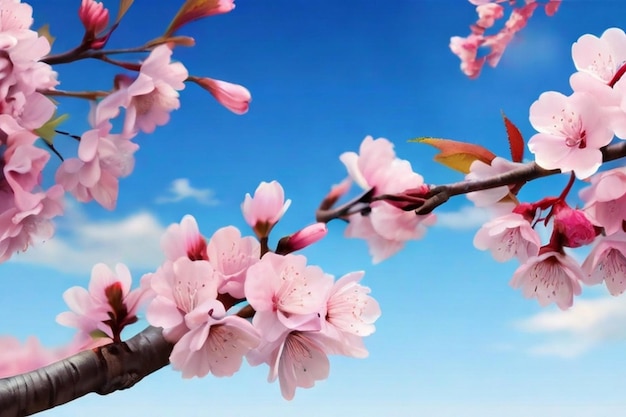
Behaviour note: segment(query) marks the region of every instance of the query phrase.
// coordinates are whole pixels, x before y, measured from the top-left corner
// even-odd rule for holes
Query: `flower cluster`
[[[470,78],[477,78],[486,62],[493,67],[497,65],[505,50],[517,32],[524,28],[536,9],[540,5],[534,0],[525,0],[523,5],[515,7],[516,0],[468,0],[471,4],[475,5],[478,18],[474,25],[470,25],[471,33],[466,37],[453,36],[450,41],[450,50],[461,59],[461,71]],[[495,22],[504,16],[504,8],[501,3],[508,3],[514,6],[505,24],[497,33],[489,35],[484,33],[494,26]],[[547,15],[552,16],[557,10],[562,0],[550,0],[545,3],[544,9]],[[485,54],[480,56],[479,52],[482,47],[489,51]]]
[[[538,132],[528,141],[528,147],[535,157],[536,162],[541,168],[572,172],[570,181],[559,197],[547,197],[534,203],[518,203],[517,194],[523,184],[512,185],[468,194],[477,206],[490,207],[498,217],[482,226],[474,238],[476,248],[491,251],[496,260],[504,262],[515,257],[522,263],[514,274],[511,285],[522,290],[526,297],[536,297],[542,306],[554,302],[563,310],[573,304],[573,296],[581,293],[581,283],[591,285],[605,282],[610,293],[617,296],[626,290],[626,248],[623,244],[626,240],[626,171],[621,167],[597,173],[604,160],[604,151],[615,138],[626,139],[626,94],[626,83],[622,76],[626,70],[626,34],[620,29],[612,28],[605,31],[600,38],[585,34],[572,47],[573,60],[578,71],[569,78],[573,91],[569,97],[554,91],[543,93],[530,108],[530,122]],[[489,167],[475,161],[467,178],[475,180],[515,170],[519,165],[495,157]],[[579,193],[584,205],[580,210],[570,207],[566,202],[566,198],[576,178],[586,180],[591,184]],[[581,265],[564,248],[578,248],[592,243],[596,244]],[[540,223],[551,227],[550,240],[543,246],[535,227]]]
[[[143,48],[133,48],[131,52],[141,51],[149,54],[141,63],[117,61],[107,58],[106,44],[123,15],[119,14],[117,23],[109,27],[109,12],[99,1],[83,0],[77,13],[86,31],[80,45],[71,51],[57,55],[49,55],[50,44],[47,38],[30,29],[33,20],[31,6],[14,0],[0,0],[2,46],[0,90],[0,187],[2,194],[0,209],[0,262],[7,260],[14,253],[25,249],[37,240],[50,238],[55,230],[50,219],[63,213],[62,199],[66,191],[82,202],[95,201],[107,209],[113,209],[117,201],[120,178],[128,176],[134,168],[134,154],[139,146],[131,140],[140,132],[152,133],[156,127],[168,123],[172,111],[179,108],[179,91],[185,87],[185,80],[193,81],[209,91],[224,106],[238,114],[247,112],[251,94],[242,86],[204,77],[190,76],[182,62],[172,62],[173,47],[180,41],[185,45],[185,39],[172,37],[176,30],[192,20],[233,10],[233,0],[227,0],[196,7],[186,1],[162,37],[147,43]],[[50,153],[38,145],[39,137],[54,155],[61,156],[54,145],[56,128],[66,116],[54,117],[57,105],[48,96],[57,98],[67,96],[91,99],[90,129],[80,135],[69,135],[78,140],[76,156],[63,159],[54,176],[55,184],[44,190],[42,172],[50,158]],[[57,74],[48,63],[64,63],[92,57],[96,51],[103,60],[129,71],[115,76],[113,91],[73,92],[58,90]],[[120,131],[114,132],[113,125],[121,125]],[[114,122],[117,117],[124,119],[119,123]]]
[[[252,365],[267,363],[270,367],[270,380],[279,379],[283,397],[293,399],[296,387],[312,387],[315,381],[328,377],[328,354],[342,354],[362,358],[367,354],[361,338],[374,332],[373,324],[380,314],[378,304],[368,295],[369,290],[358,283],[363,273],[348,274],[333,285],[333,278],[318,267],[307,265],[305,256],[288,253],[317,240],[325,234],[325,228],[316,225],[306,228],[283,241],[283,254],[271,252],[266,245],[269,232],[286,211],[290,201],[285,202],[283,188],[276,181],[260,184],[253,197],[247,195],[242,207],[245,218],[264,245],[251,236],[242,237],[238,229],[231,226],[217,230],[206,244],[193,217],[185,216],[182,221],[169,227],[161,242],[168,260],[155,272],[146,277],[155,295],[147,310],[147,319],[153,325],[162,327],[164,336],[175,344],[170,359],[174,368],[182,371],[183,377],[204,376],[210,373],[216,376],[230,376],[240,369],[244,355]],[[235,314],[228,314],[234,307],[245,302],[249,303]]]
[[[367,240],[374,263],[382,261],[402,249],[406,241],[420,238],[424,235],[426,228],[434,223],[435,218],[432,214],[421,216],[417,215],[411,210],[406,210],[402,204],[393,204],[393,200],[387,200],[386,197],[401,194],[410,199],[410,193],[420,194],[426,192],[428,188],[424,183],[423,177],[413,171],[410,162],[397,158],[391,142],[384,138],[374,139],[370,135],[362,141],[358,155],[354,152],[345,152],[339,157],[346,167],[351,179],[363,189],[368,191],[368,197],[372,202],[363,210],[352,213],[343,217],[350,222],[345,233],[347,237],[360,238]]]

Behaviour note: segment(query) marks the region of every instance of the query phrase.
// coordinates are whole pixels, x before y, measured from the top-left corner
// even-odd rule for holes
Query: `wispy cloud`
[[[168,195],[161,196],[156,199],[156,203],[162,204],[178,202],[185,199],[192,199],[202,205],[213,206],[219,204],[219,201],[214,197],[215,195],[214,191],[210,189],[197,189],[191,186],[188,178],[180,178],[173,181],[172,182],[168,190]]]
[[[62,222],[60,233],[48,241],[34,245],[25,252],[14,255],[10,262],[27,263],[45,266],[66,273],[88,274],[95,263],[103,262],[111,266],[119,262],[125,263],[132,269],[157,269],[164,257],[160,247],[160,239],[165,229],[151,213],[143,211],[116,221],[90,221],[81,210],[70,205],[70,209],[75,215],[71,216],[71,222],[67,218]]]
[[[490,220],[490,213],[485,209],[478,208],[473,206],[465,206],[457,211],[447,212],[437,212],[437,221],[436,225],[455,230],[467,230],[476,229],[486,222]]]
[[[626,299],[622,297],[603,297],[589,300],[576,300],[573,307],[566,311],[545,311],[520,321],[516,323],[516,327],[523,331],[531,333],[542,333],[547,335],[547,340],[543,342],[530,347],[528,353],[538,355],[556,356],[570,358],[578,356],[603,343],[621,341],[626,341]]]

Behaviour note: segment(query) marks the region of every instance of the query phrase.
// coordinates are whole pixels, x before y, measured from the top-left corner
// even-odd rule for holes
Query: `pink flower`
[[[109,10],[103,7],[103,3],[92,0],[82,0],[82,2],[78,12],[80,20],[85,28],[88,37],[94,37],[108,27],[109,17]]]
[[[244,201],[241,206],[244,217],[246,221],[254,230],[256,235],[259,239],[266,238],[275,224],[277,223],[287,210],[291,203],[289,199],[285,201],[283,188],[276,180],[269,183],[262,181],[251,198],[250,194],[246,194]]]
[[[150,303],[147,310],[146,317],[149,323],[154,326],[162,327],[164,336],[168,341],[177,342],[189,329],[185,323],[185,316],[192,311],[199,305],[210,300],[217,300],[217,289],[220,284],[220,277],[211,264],[207,261],[201,260],[193,261],[186,257],[182,257],[174,262],[166,261],[150,278],[150,285],[156,296]]]
[[[486,57],[477,58],[477,53],[479,48],[484,42],[483,36],[472,33],[465,38],[457,36],[451,37],[449,46],[452,52],[460,58],[461,62],[460,68],[463,73],[472,79],[477,78],[486,60]]]
[[[470,166],[470,171],[465,177],[466,180],[475,181],[503,174],[523,166],[524,164],[512,162],[504,158],[499,157],[495,157],[489,166],[480,160],[475,160]],[[466,196],[470,200],[478,207],[484,207],[493,205],[499,202],[507,196],[514,185],[497,187],[490,189],[467,193]]]
[[[324,334],[338,343],[332,344],[327,344],[327,350],[333,345],[338,352],[330,352],[361,358],[366,357],[368,353],[363,345],[362,338],[371,335],[375,330],[374,322],[380,317],[381,311],[377,301],[369,295],[370,289],[358,283],[364,276],[364,272],[353,272],[345,275],[336,281],[329,294],[326,309]]]
[[[40,368],[46,366],[55,361],[61,359],[56,352],[45,348],[41,343],[38,338],[31,336],[23,344],[16,338],[12,336],[0,336],[0,351],[3,353],[0,356],[0,378],[5,378],[29,372]]]
[[[405,211],[384,201],[376,201],[371,203],[369,212],[352,214],[348,219],[350,223],[346,231],[346,237],[366,238],[374,263],[378,262],[392,255],[402,248],[407,240],[420,239],[425,232],[425,226],[432,224],[436,218],[432,215],[419,216],[411,211]],[[408,161],[397,159],[392,144],[387,139],[381,138],[375,140],[369,135],[361,144],[359,154],[352,152],[344,153],[339,157],[346,167],[351,178],[365,190],[374,189],[373,196],[379,196],[385,194],[399,194],[407,190],[424,188],[423,177],[412,171],[411,165]]]
[[[545,92],[540,97],[530,108],[530,122],[539,133],[535,134],[529,141],[528,146],[531,152],[535,154],[536,162],[545,169],[559,169],[564,172],[573,171],[579,179],[584,179],[596,172],[602,162],[602,155],[600,149],[611,141],[613,137],[612,131],[607,127],[604,115],[590,94],[575,92],[568,97],[556,92]]]
[[[308,226],[289,236],[281,238],[277,246],[276,253],[284,255],[285,254],[291,253],[304,248],[322,239],[326,236],[327,232],[326,224],[322,222],[318,222]]]
[[[626,289],[626,235],[622,230],[612,235],[599,237],[597,244],[593,248],[583,263],[582,268],[585,274],[582,279],[585,284],[589,285],[593,285],[605,282],[607,288],[612,295],[616,296],[622,294]]]
[[[82,135],[78,150],[78,158],[70,158],[65,160],[56,172],[55,179],[60,184],[79,201],[86,202],[94,199],[104,207],[110,210],[115,209],[119,187],[119,182],[118,178],[129,175],[134,165],[134,159],[133,155],[139,146],[122,136],[110,134],[110,130],[112,126],[108,123],[102,123],[98,128],[87,131]]]
[[[244,284],[248,268],[258,262],[259,262],[261,251],[259,242],[254,238],[250,236],[242,237],[240,231],[233,226],[228,226],[217,230],[210,239],[207,248],[208,259],[220,277],[220,286],[218,289],[218,293],[227,293],[236,299],[245,299]]]
[[[205,89],[221,104],[229,110],[236,114],[245,114],[249,109],[249,104],[251,101],[251,95],[248,89],[240,85],[235,84],[213,79],[206,77],[191,77],[190,79]]]
[[[537,256],[531,257],[516,270],[510,283],[513,288],[521,288],[525,298],[536,298],[542,307],[554,302],[560,309],[565,310],[573,305],[573,296],[581,293],[580,281],[584,278],[583,271],[573,258],[558,252],[548,251]]]
[[[135,80],[123,76],[117,77],[118,90],[108,96],[100,102],[101,112],[110,115],[116,115],[118,106],[126,108],[126,112],[123,131],[129,133],[140,130],[146,133],[152,133],[156,127],[166,124],[169,120],[171,111],[180,107],[178,90],[184,89],[184,82],[188,76],[186,68],[179,62],[171,63],[172,50],[167,45],[159,45],[153,49],[147,59],[142,63],[139,74]]]
[[[115,274],[104,264],[96,264],[93,268],[88,291],[81,287],[76,286],[66,290],[63,296],[71,311],[59,314],[56,319],[58,323],[70,327],[76,327],[80,332],[90,335],[95,338],[107,337],[114,341],[119,342],[121,332],[124,327],[137,321],[136,313],[141,303],[145,298],[146,293],[144,289],[130,290],[132,278],[128,269],[124,264],[116,264]]]
[[[473,243],[476,248],[482,250],[490,250],[494,259],[500,262],[504,262],[516,257],[522,262],[526,262],[530,258],[538,254],[541,243],[539,236],[536,231],[532,228],[528,220],[518,213],[510,213],[510,214],[499,217],[483,225],[475,235]]]
[[[190,215],[185,215],[179,224],[175,223],[168,227],[161,239],[161,246],[168,260],[175,261],[181,257],[187,257],[191,260],[208,260],[207,249],[207,243],[204,237],[200,234],[197,223],[194,217]]]
[[[209,372],[218,377],[231,376],[241,367],[243,357],[252,349],[258,347],[260,340],[259,334],[247,320],[237,316],[226,316],[224,307],[218,300],[207,300],[185,316],[185,324],[190,330],[176,343],[170,356],[170,361],[174,369],[182,371],[183,378],[200,377],[206,376]]]
[[[552,16],[557,12],[559,7],[561,3],[561,0],[550,0],[544,5],[545,12],[547,16]]]
[[[254,326],[258,329],[266,340],[274,341],[290,329],[305,330],[321,330],[320,312],[323,310],[328,292],[332,285],[332,276],[325,274],[318,266],[307,266],[305,256],[290,254],[283,256],[269,252],[264,255],[261,261],[248,268],[245,284],[245,292],[248,302],[256,311],[253,321]]]
[[[487,3],[476,6],[476,12],[478,13],[479,19],[476,23],[479,26],[484,29],[492,27],[495,21],[503,17],[504,8],[498,4],[492,3]]]
[[[617,168],[598,173],[590,178],[591,186],[585,188],[580,191],[580,197],[585,203],[584,210],[595,223],[603,227],[606,233],[610,235],[615,233],[623,228],[623,223],[626,218],[626,168]]]

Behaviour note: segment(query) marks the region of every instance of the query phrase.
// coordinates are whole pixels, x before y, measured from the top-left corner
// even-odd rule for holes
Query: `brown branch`
[[[559,169],[549,170],[540,167],[534,162],[530,162],[516,169],[503,174],[479,180],[466,180],[454,183],[430,187],[429,191],[423,195],[424,203],[418,207],[410,206],[418,215],[428,214],[454,196],[507,185],[522,184],[539,178],[561,173]],[[334,209],[327,207],[320,206],[316,212],[316,220],[327,222],[336,218],[344,218],[348,215],[360,211],[364,211],[364,205],[368,205],[374,201],[389,199],[389,196],[374,196],[373,189],[364,195],[358,197]],[[621,141],[601,149],[604,163],[626,157],[626,141]],[[398,202],[398,197],[393,199]]]
[[[81,352],[68,358],[31,372],[7,378],[0,379],[0,417],[19,417],[34,414],[74,400],[91,392],[105,395],[115,391],[129,388],[146,376],[167,365],[173,346],[163,338],[161,328],[149,327],[126,342],[110,344],[91,350]]]

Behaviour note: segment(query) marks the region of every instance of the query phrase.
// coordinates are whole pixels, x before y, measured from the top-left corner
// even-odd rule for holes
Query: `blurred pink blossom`
[[[362,238],[367,241],[374,263],[380,262],[400,250],[406,241],[421,238],[425,232],[425,227],[434,223],[435,219],[434,215],[420,216],[411,211],[405,211],[384,201],[375,201],[370,204],[371,211],[352,214],[348,219],[350,223],[345,232],[347,237]],[[374,139],[368,135],[361,144],[359,154],[352,152],[345,152],[340,157],[352,179],[365,190],[374,189],[373,196],[379,196],[385,194],[397,194],[412,189],[416,189],[424,186],[423,177],[412,170],[411,165],[408,161],[397,158],[391,142],[384,138]]]

